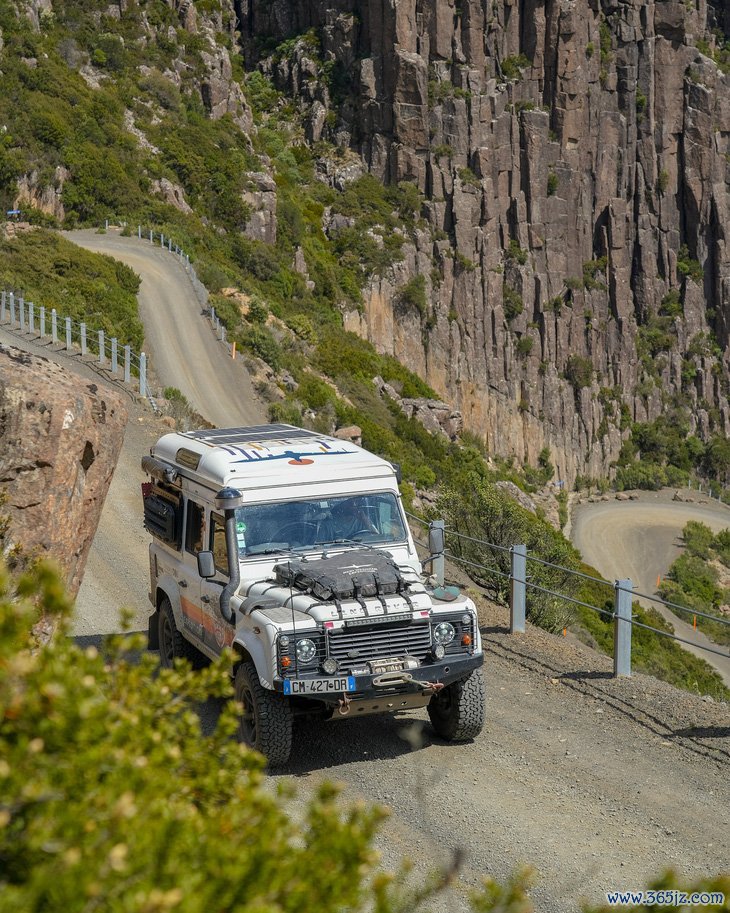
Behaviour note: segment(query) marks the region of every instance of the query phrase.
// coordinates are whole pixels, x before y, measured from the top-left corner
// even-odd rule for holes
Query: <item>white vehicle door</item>
[[[181,573],[179,579],[179,587],[180,603],[183,615],[183,626],[186,635],[201,642],[204,638],[203,616],[201,606],[201,580],[198,573],[197,554],[203,549],[204,535],[204,507],[188,497],[186,501],[185,513],[184,542]]]
[[[213,554],[216,568],[216,576],[209,580],[201,580],[201,600],[203,616],[204,638],[207,646],[217,652],[233,643],[234,627],[223,618],[220,611],[220,593],[229,580],[224,517],[211,511],[209,518],[209,540],[208,547]]]

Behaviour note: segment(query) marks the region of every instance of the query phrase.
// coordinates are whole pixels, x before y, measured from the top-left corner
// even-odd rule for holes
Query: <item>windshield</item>
[[[343,497],[332,497],[274,503],[247,505],[236,510],[237,532],[239,555],[256,555],[342,544],[361,544],[381,546],[406,540],[406,531],[396,497],[393,493],[368,494]]]

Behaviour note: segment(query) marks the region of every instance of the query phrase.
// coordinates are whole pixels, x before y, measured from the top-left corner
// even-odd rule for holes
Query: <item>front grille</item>
[[[419,624],[406,627],[386,628],[381,627],[367,631],[344,631],[328,634],[328,654],[335,658],[343,670],[349,670],[354,666],[375,659],[408,655],[413,656],[423,663],[431,646],[431,624]]]

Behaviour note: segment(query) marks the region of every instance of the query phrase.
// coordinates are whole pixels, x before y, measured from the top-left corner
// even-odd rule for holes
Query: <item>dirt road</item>
[[[571,534],[572,541],[581,552],[585,560],[609,580],[629,578],[640,593],[653,595],[657,587],[657,577],[664,577],[681,550],[681,532],[686,523],[692,520],[703,522],[715,532],[730,526],[730,507],[703,499],[706,503],[684,503],[671,500],[672,492],[643,492],[638,501],[624,502],[612,501],[581,505],[574,513]],[[658,603],[641,599],[642,604],[655,608],[674,626],[676,634],[697,646],[686,645],[686,649],[710,663],[722,677],[726,685],[730,688],[730,656],[718,656],[700,648],[704,646],[725,650],[711,642],[703,633]]]
[[[412,858],[416,884],[458,849],[465,854],[464,868],[449,896],[436,901],[432,910],[460,913],[469,909],[466,894],[487,873],[503,880],[522,861],[537,867],[537,881],[532,893],[538,913],[578,913],[581,897],[597,904],[609,889],[635,890],[667,864],[694,878],[726,869],[730,853],[727,810],[730,793],[730,717],[727,707],[686,694],[644,676],[614,681],[607,657],[530,627],[523,637],[506,634],[506,611],[485,604],[481,610],[486,648],[487,726],[475,743],[452,747],[433,736],[422,711],[397,718],[368,718],[304,727],[297,733],[291,766],[269,779],[273,788],[281,777],[295,780],[299,798],[288,800],[295,815],[324,778],[345,782],[344,802],[358,798],[387,805],[393,813],[377,843],[388,867]],[[147,537],[141,526],[139,457],[160,430],[146,405],[132,403],[124,447],[77,607],[77,633],[91,637],[118,628],[117,608],[126,604],[134,609],[133,628],[144,628],[149,610],[146,598],[148,584]],[[216,706],[206,708],[206,726],[213,722]]]
[[[157,245],[120,235],[118,231],[111,230],[104,235],[89,231],[65,232],[65,238],[87,249],[110,255],[132,267],[142,280],[138,298],[140,315],[145,327],[145,346],[154,372],[161,386],[177,387],[200,415],[219,427],[257,424],[266,421],[265,412],[253,389],[242,359],[231,360],[215,336],[209,323],[201,318],[200,305],[194,293],[189,276],[177,257]]]

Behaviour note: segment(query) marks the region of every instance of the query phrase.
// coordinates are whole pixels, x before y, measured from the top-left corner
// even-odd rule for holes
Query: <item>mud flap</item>
[[[148,627],[148,650],[159,650],[159,612],[155,611],[149,618]]]

